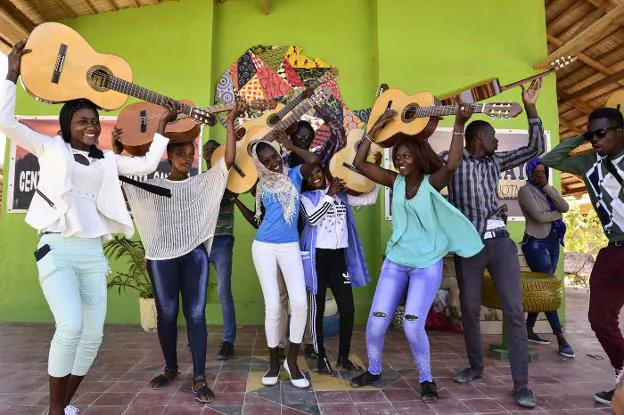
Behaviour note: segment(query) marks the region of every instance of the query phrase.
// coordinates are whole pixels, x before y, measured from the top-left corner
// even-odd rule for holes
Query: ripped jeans
[[[386,259],[382,265],[381,274],[376,289],[366,329],[366,340],[369,363],[368,371],[372,374],[379,375],[382,369],[382,354],[384,343],[384,338],[398,305],[407,289],[407,294],[403,324],[404,330],[419,372],[419,382],[432,381],[430,362],[430,348],[425,326],[427,315],[442,282],[442,260],[427,268],[418,268],[403,266]]]

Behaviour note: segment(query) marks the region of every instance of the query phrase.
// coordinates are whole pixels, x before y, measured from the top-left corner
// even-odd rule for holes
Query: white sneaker
[[[77,415],[79,412],[78,408],[70,404],[71,405],[66,406],[64,410],[64,414],[67,415]]]
[[[303,378],[299,379],[293,379],[291,375],[291,373],[288,366],[287,360],[286,358],[283,365],[288,374],[291,384],[296,387],[302,389],[307,388],[310,386],[310,382],[308,380],[305,376]]]

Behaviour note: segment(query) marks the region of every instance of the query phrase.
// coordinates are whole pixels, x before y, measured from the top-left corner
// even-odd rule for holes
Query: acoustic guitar
[[[543,72],[507,85],[502,85],[497,77],[477,83],[461,90],[443,95],[440,99],[443,105],[450,105],[457,104],[461,102],[471,103],[481,101],[495,96],[505,91],[533,80],[542,78],[573,63],[578,58],[575,56],[562,57],[550,63],[549,69]]]
[[[37,99],[50,103],[59,103],[80,98],[88,99],[104,110],[114,110],[123,106],[129,96],[160,105],[172,99],[132,83],[132,69],[126,61],[116,55],[96,53],[82,36],[68,26],[54,22],[46,22],[37,26],[30,35],[25,47],[33,51],[23,56],[21,67],[21,80],[26,90]],[[202,124],[214,124],[215,118],[209,111],[184,103],[182,107],[182,113]]]
[[[261,116],[248,121],[243,125],[237,129],[237,135],[240,137],[245,136],[247,128],[266,126],[271,127],[275,126],[278,122],[288,115],[291,111],[305,99],[313,95],[315,90],[324,83],[334,80],[337,78],[339,71],[335,68],[331,68],[317,79],[311,81],[305,91],[302,92],[285,104],[278,104],[273,111],[269,111],[262,114]]]
[[[116,123],[116,128],[120,128],[123,133],[120,141],[127,153],[136,156],[144,155],[147,151],[158,126],[158,122],[163,114],[163,109],[160,105],[144,102],[127,105],[119,114]],[[194,119],[187,116],[181,116],[166,126],[165,135],[173,142],[191,142],[200,135],[200,127]],[[276,104],[275,100],[253,100],[248,105],[255,109],[264,109],[275,108]],[[215,113],[229,111],[233,108],[234,104],[218,104],[202,109],[210,113]],[[184,105],[194,105],[189,101],[179,101]]]
[[[345,147],[335,153],[332,157],[329,164],[329,170],[332,177],[338,177],[345,181],[347,188],[356,194],[367,193],[374,189],[375,183],[361,174],[353,164],[353,161],[357,153],[359,145],[361,141],[365,131],[364,129],[353,129],[347,134]],[[379,150],[379,146],[373,143],[371,146],[367,160],[374,163],[375,159],[375,153]],[[381,84],[376,93],[376,98],[389,89],[387,84]]]
[[[316,90],[312,96],[305,99],[285,116],[271,126],[252,124],[251,126],[246,125],[256,120],[251,120],[242,125],[246,131],[245,136],[236,143],[236,156],[235,161],[229,175],[226,187],[229,191],[238,194],[246,193],[251,190],[257,181],[258,177],[254,161],[249,151],[250,144],[260,141],[270,142],[274,140],[274,132],[279,130],[283,131],[298,121],[301,117],[315,106],[320,104],[331,96],[331,88],[323,87]],[[215,150],[211,158],[211,164],[214,165],[225,155],[225,146],[221,145]]]
[[[378,97],[371,111],[367,126],[367,133],[383,113],[389,109],[397,110],[398,115],[381,129],[375,138],[375,142],[382,147],[393,147],[401,137],[397,133],[402,133],[418,139],[427,139],[435,130],[441,116],[458,114],[459,105],[438,105],[438,99],[428,92],[422,92],[409,96],[397,89],[389,89]],[[471,103],[465,105],[470,105],[474,113],[482,113],[493,118],[510,118],[515,117],[523,111],[519,104],[510,102],[500,102],[498,103]]]

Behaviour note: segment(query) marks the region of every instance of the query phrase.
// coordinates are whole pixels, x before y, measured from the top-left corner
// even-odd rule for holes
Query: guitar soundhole
[[[267,124],[270,126],[272,126],[276,124],[280,121],[280,117],[276,114],[273,114],[267,118]]]
[[[416,118],[416,112],[418,108],[419,107],[415,104],[411,104],[407,106],[406,107],[402,113],[401,116],[403,122],[409,122]]]
[[[112,74],[110,70],[106,67],[97,65],[90,68],[87,72],[87,81],[90,86],[95,90],[99,92],[104,92],[109,90],[108,83]]]

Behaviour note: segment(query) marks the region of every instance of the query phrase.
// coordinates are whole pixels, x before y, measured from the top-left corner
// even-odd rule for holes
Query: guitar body
[[[413,137],[414,138],[423,140],[432,135],[438,124],[439,118],[435,117],[425,117],[419,118],[414,116],[413,110],[419,107],[430,107],[438,104],[437,100],[430,92],[422,92],[409,96],[400,90],[396,89],[389,89],[378,97],[371,110],[367,126],[367,132],[372,127],[379,118],[387,109],[394,109],[398,114],[396,118],[385,125],[379,132],[375,138],[375,142],[380,146],[385,148],[394,146],[400,139],[397,133],[402,133]]]
[[[483,82],[480,82],[461,91],[457,91],[440,98],[442,105],[456,105],[461,102],[466,103],[473,103],[488,99],[502,93],[504,89],[497,77]]]
[[[330,161],[329,168],[332,177],[337,177],[345,181],[347,188],[357,193],[368,193],[374,189],[375,183],[359,173],[357,171],[353,165],[353,161],[357,153],[358,146],[361,141],[365,131],[362,129],[353,129],[347,135],[345,147],[339,151],[335,153]],[[378,149],[378,145],[372,144],[370,152],[367,158],[368,161],[374,163],[375,159],[374,154]]]
[[[98,84],[98,80],[91,76],[95,70],[103,71],[130,82],[133,76],[131,67],[126,61],[115,55],[97,53],[90,46],[76,31],[62,24],[53,22],[46,22],[36,27],[30,35],[25,47],[33,51],[23,56],[21,67],[21,79],[27,91],[40,100],[52,103],[58,103],[80,98],[88,99],[104,110],[113,110],[122,107],[127,99],[127,95],[109,89]]]
[[[162,106],[150,103],[141,102],[129,105],[120,112],[117,119],[115,127],[121,129],[123,133],[121,140],[125,150],[130,154],[134,156],[143,156],[148,150],[158,126],[160,119],[165,111]],[[180,117],[176,120],[168,124],[165,131],[166,136],[173,142],[192,142],[195,138],[199,137],[201,131],[200,127],[194,119],[187,117]],[[193,105],[190,101],[182,100],[181,103]]]
[[[247,151],[248,141],[244,139],[237,142],[236,147],[236,152],[235,165],[231,168],[226,186],[228,190],[234,193],[239,194],[245,193],[250,191],[258,180],[258,176],[254,161]],[[222,145],[215,149],[211,158],[211,164],[214,166],[218,161],[224,157],[225,153],[225,145]]]

